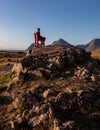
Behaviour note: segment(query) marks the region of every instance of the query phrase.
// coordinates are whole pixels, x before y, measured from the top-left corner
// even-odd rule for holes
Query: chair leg
[[[35,41],[34,46],[35,48],[38,47],[38,41]]]
[[[45,39],[47,38],[43,37],[42,36],[41,42],[41,46],[45,46]]]

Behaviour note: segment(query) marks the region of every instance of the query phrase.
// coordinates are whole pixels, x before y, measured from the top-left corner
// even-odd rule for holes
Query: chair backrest
[[[46,38],[41,36],[40,35],[37,31],[35,34],[34,32],[34,37],[35,41],[34,46],[36,47],[40,46],[44,46],[45,44],[44,43]],[[40,43],[39,44],[39,42],[40,42]]]
[[[35,41],[39,41],[39,37],[40,37],[38,33],[34,33],[34,35]]]

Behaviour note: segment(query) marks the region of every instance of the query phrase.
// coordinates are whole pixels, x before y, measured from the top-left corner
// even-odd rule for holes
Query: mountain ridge
[[[98,48],[100,48],[100,39],[98,38],[99,39],[94,39],[89,42],[89,43],[82,45],[76,45],[79,47],[84,49],[89,52],[91,52],[97,49]]]
[[[86,44],[82,44],[81,46],[81,44],[77,45],[76,46],[80,48],[84,49],[89,52],[91,52],[97,49],[98,48],[100,48],[100,39],[98,38],[99,39],[94,39],[90,41],[90,42]],[[53,45],[61,45],[61,46],[74,45],[72,44],[71,44],[65,40],[61,38],[59,38],[59,39],[55,41],[52,43],[50,44]],[[26,51],[31,50],[34,48],[34,43],[32,43],[26,50]]]

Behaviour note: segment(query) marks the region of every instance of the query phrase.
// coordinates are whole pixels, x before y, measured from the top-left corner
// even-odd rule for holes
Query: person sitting
[[[40,46],[45,46],[45,42],[46,38],[40,35],[40,28],[37,28],[37,32],[35,34],[34,32],[35,44],[34,43],[35,47],[38,47],[39,45],[39,40],[40,42]]]

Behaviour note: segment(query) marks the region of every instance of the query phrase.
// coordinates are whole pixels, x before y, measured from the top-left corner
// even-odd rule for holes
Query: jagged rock
[[[33,108],[29,113],[30,114],[26,117],[29,118],[26,120],[28,120],[30,125],[33,127],[34,127],[41,124],[42,123],[45,125],[47,123],[50,117],[51,119],[52,115],[52,109],[50,104],[40,103],[35,106]]]
[[[56,72],[59,68],[58,65],[54,62],[53,62],[49,64],[48,67],[50,70],[56,70]]]
[[[75,121],[70,121],[64,122],[64,123],[60,125],[58,121],[54,121],[54,126],[53,130],[74,130],[72,129],[77,130],[77,125],[76,127]]]
[[[75,92],[71,93],[59,93],[57,97],[56,98],[55,102],[57,103],[59,107],[70,110],[70,111],[74,111],[77,110],[78,111],[79,110],[79,106],[77,100],[77,93]]]
[[[56,103],[62,106],[66,106],[67,102],[68,102],[69,94],[67,93],[59,93],[56,98],[55,101]]]
[[[7,62],[11,62],[12,61],[9,57],[6,61]]]
[[[53,120],[55,121],[53,123],[54,127],[53,125],[53,130],[61,130],[60,126],[59,125],[58,121]]]
[[[65,130],[69,129],[67,130],[71,130],[75,129],[73,130],[77,129],[75,122],[76,121],[68,121],[64,123],[63,124],[63,129]]]
[[[93,74],[91,75],[91,79],[94,83],[95,82],[100,80],[100,75]]]
[[[88,91],[80,90],[82,91],[78,91],[78,103],[80,107],[80,110],[82,108],[84,112],[89,111],[87,112],[91,112],[93,108],[94,97],[94,93],[91,91],[92,92]]]
[[[32,54],[32,49],[31,49],[27,51],[26,56],[30,56],[28,55]]]
[[[89,72],[86,68],[82,67],[84,68],[77,67],[77,71],[76,69],[75,74],[78,78],[83,79],[88,79],[89,77]]]
[[[12,69],[12,73],[17,72],[19,72],[23,70],[23,67],[21,63],[15,63]]]
[[[44,78],[49,79],[51,74],[51,70],[47,69],[42,69],[40,70]]]
[[[6,105],[11,103],[12,101],[11,97],[10,96],[0,95],[0,105]]]
[[[37,57],[31,56],[27,57],[22,59],[21,62],[22,66],[30,69],[34,69],[42,67],[45,67],[47,63],[45,58],[43,57],[39,57],[39,55],[35,56]]]
[[[44,91],[43,96],[45,98],[47,98],[52,97],[57,95],[57,92],[55,90],[51,89],[48,89]]]
[[[23,67],[21,63],[15,63],[12,69],[12,74],[14,75],[12,75],[16,81],[22,79],[24,79],[23,73],[22,70],[23,72]]]
[[[34,92],[32,93],[31,91],[27,91],[26,93],[21,96],[19,100],[20,108],[23,110],[28,109],[29,110],[30,109],[35,105],[42,101],[41,97]]]

